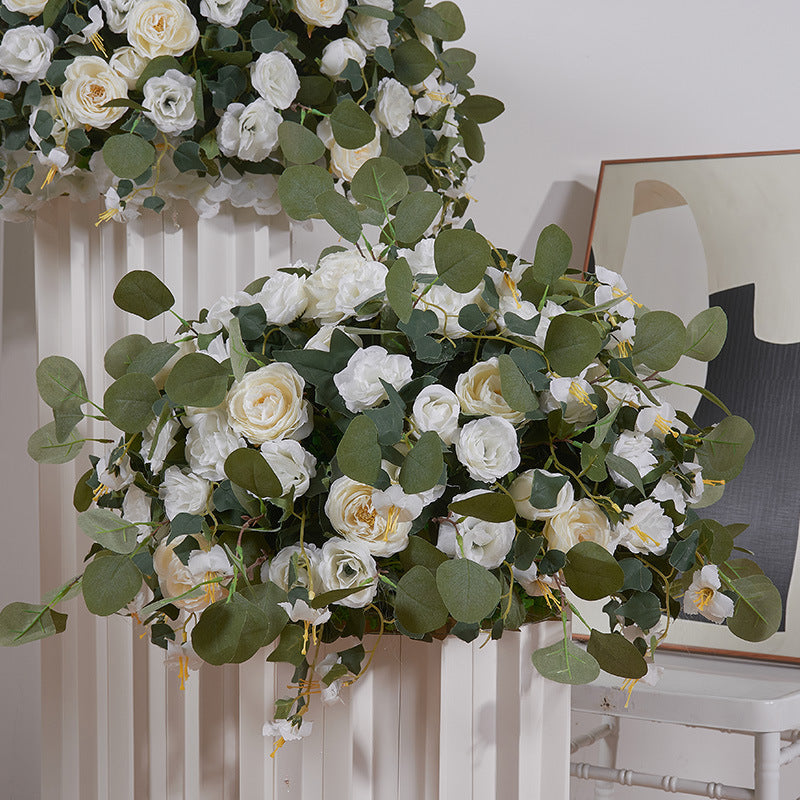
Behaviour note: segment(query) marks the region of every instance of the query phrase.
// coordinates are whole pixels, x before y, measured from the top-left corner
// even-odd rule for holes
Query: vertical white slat
[[[324,726],[323,781],[322,800],[336,800],[341,797],[349,797],[349,788],[352,782],[353,760],[353,743],[351,733],[351,718],[348,706],[350,698],[354,692],[359,690],[359,682],[342,691],[342,702],[329,705],[324,710],[324,715],[321,721]],[[321,719],[318,713],[315,718]]]
[[[319,694],[313,693],[310,699],[310,709],[307,716],[312,720],[312,733],[301,741],[298,748],[302,753],[302,785],[291,797],[296,797],[300,800],[318,800],[322,797],[323,789],[323,761],[325,736],[324,713]]]
[[[201,709],[204,698],[202,678],[200,674],[194,673],[187,678],[183,691],[177,686],[173,675],[173,683],[166,688],[181,697],[182,708],[178,723],[182,728],[183,752],[182,756],[183,776],[183,795],[174,795],[174,800],[195,800],[201,797],[202,776],[200,767],[202,762],[201,749],[201,738],[202,732]],[[173,800],[171,795],[168,800]]]
[[[155,647],[147,647],[147,716],[145,722],[146,727],[136,732],[147,742],[148,750],[147,796],[155,800],[167,800],[167,766],[169,754],[169,743],[168,728],[169,720],[166,693],[167,672],[164,667],[162,650]]]
[[[384,636],[378,644],[372,667],[374,671],[374,690],[372,698],[374,709],[372,734],[373,738],[373,778],[372,797],[397,797],[400,781],[406,779],[399,760],[400,744],[400,712],[401,642],[399,636]]]
[[[296,742],[289,742],[278,749],[274,756],[274,778],[273,795],[267,797],[296,799],[302,797],[303,773],[303,744]],[[276,679],[275,688],[275,698],[282,698],[291,696],[293,690],[289,688],[294,670],[293,666],[278,662],[275,666]],[[268,748],[271,753],[278,740],[268,736],[266,742]]]
[[[345,699],[349,707],[350,715],[350,734],[352,741],[352,773],[349,797],[353,800],[371,800],[373,795],[374,751],[374,728],[376,724],[376,695],[374,659],[373,664],[352,687],[357,691],[352,691]]]
[[[257,800],[267,797],[267,786],[271,790],[273,781],[271,773],[274,761],[268,757],[271,750],[266,748],[265,738],[262,734],[263,725],[272,715],[274,707],[274,666],[265,662],[263,655],[257,654],[253,659],[239,666],[239,683],[240,687],[238,719],[239,723],[238,735],[239,739],[239,783],[241,797]]]
[[[496,763],[496,784],[495,795],[510,800],[525,800],[525,795],[519,793],[517,775],[521,755],[516,745],[519,739],[520,723],[520,716],[524,711],[527,701],[518,694],[520,662],[520,634],[508,631],[495,644],[498,655],[496,689],[497,694],[496,707],[497,740]]]
[[[473,799],[472,775],[473,707],[471,700],[474,685],[472,649],[460,640],[450,638],[443,642],[440,667],[441,695],[440,720],[439,787],[440,797]]]
[[[223,675],[223,717],[222,721],[223,781],[223,793],[220,800],[239,800],[239,777],[238,772],[239,750],[238,727],[239,727],[238,706],[240,688],[238,669],[238,665],[227,665],[222,669]]]
[[[495,792],[497,773],[498,727],[497,706],[498,684],[498,642],[487,641],[485,633],[470,644],[473,661],[472,712],[472,796],[476,798],[491,797]]]
[[[520,697],[524,697],[526,701],[520,713],[518,789],[520,796],[536,800],[544,800],[550,796],[541,790],[541,757],[545,728],[543,713],[543,689],[544,679],[535,671],[530,661],[530,655],[538,646],[539,637],[534,626],[526,626],[520,633],[520,644],[519,657],[520,661],[518,691]]]
[[[183,691],[178,690],[178,675],[174,669],[168,669],[163,663],[163,654],[159,654],[159,659],[162,663],[160,669],[165,675],[164,703],[166,714],[165,730],[166,734],[166,768],[164,774],[164,794],[168,800],[186,800],[189,796],[185,791],[187,773],[194,767],[195,773],[199,766],[198,762],[193,763],[188,759],[185,744],[184,707],[187,694],[196,693],[197,675],[190,676],[196,681],[187,680]]]

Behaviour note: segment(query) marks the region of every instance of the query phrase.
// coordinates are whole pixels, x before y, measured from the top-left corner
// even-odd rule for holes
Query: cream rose
[[[267,280],[261,291],[253,296],[253,301],[259,303],[264,309],[269,323],[275,325],[285,325],[292,322],[303,314],[308,304],[308,296],[305,289],[306,276],[283,272],[278,272]]]
[[[435,431],[446,445],[452,445],[458,437],[458,419],[460,411],[460,404],[457,396],[447,388],[438,384],[434,384],[423,389],[417,394],[413,404],[411,420],[413,426],[420,432],[429,431]]]
[[[360,148],[351,150],[342,147],[334,140],[329,121],[325,119],[318,125],[317,134],[329,149],[331,154],[330,169],[337,177],[350,182],[360,168],[369,159],[381,156],[380,133],[377,125],[374,139]]]
[[[347,0],[295,0],[294,9],[301,19],[309,25],[321,27],[332,27],[340,23],[348,6]]]
[[[253,87],[261,97],[277,109],[287,109],[294,100],[300,88],[300,81],[293,63],[285,54],[278,51],[260,55],[256,62],[251,65],[251,80]]]
[[[353,26],[356,37],[358,41],[367,51],[372,52],[379,47],[384,47],[388,48],[391,44],[391,38],[388,28],[388,21],[380,18],[357,14],[353,22]]]
[[[122,77],[126,82],[129,90],[134,89],[140,76],[149,60],[140,54],[130,45],[116,49],[109,60],[109,66]]]
[[[333,380],[348,410],[355,413],[374,407],[388,397],[382,380],[399,390],[410,382],[413,376],[412,362],[409,357],[402,354],[389,354],[386,349],[378,345],[374,345],[356,351],[350,358],[345,368],[334,375]]]
[[[461,429],[456,445],[456,454],[459,461],[466,467],[472,479],[489,483],[501,478],[517,468],[520,462],[520,457],[516,431],[510,422],[500,417],[485,417],[468,423]]]
[[[0,69],[11,75],[16,81],[28,82],[44,78],[50,66],[53,52],[57,39],[52,31],[45,31],[42,26],[25,25],[20,27],[7,29],[0,42]]]
[[[377,592],[377,567],[374,559],[363,542],[332,538],[323,545],[318,571],[324,591],[354,588],[364,586],[364,588],[335,602],[336,604],[354,608],[361,608],[371,603]]]
[[[325,511],[334,529],[349,541],[363,543],[373,556],[387,556],[404,550],[408,543],[408,536],[412,526],[411,521],[399,522],[392,526],[388,524],[387,519],[380,515],[373,505],[372,500],[373,488],[343,476],[332,482],[325,506]]]
[[[522,473],[514,480],[509,488],[509,492],[513,498],[517,512],[522,517],[531,520],[542,520],[551,518],[566,511],[574,504],[574,491],[569,479],[559,491],[556,499],[556,503],[552,508],[542,509],[533,506],[530,501],[533,479],[536,471],[549,478],[565,477],[557,473],[552,473],[542,470],[531,469]]]
[[[193,128],[197,121],[193,98],[196,82],[193,78],[174,69],[169,69],[163,75],[147,79],[143,89],[145,114],[161,132],[169,134],[178,134]]]
[[[41,14],[46,4],[46,0],[3,0],[2,4],[10,11],[24,14],[30,17],[34,17]]]
[[[302,447],[297,441],[290,439],[264,442],[259,449],[281,483],[283,494],[288,494],[290,490],[294,488],[294,497],[298,498],[307,492],[312,478],[316,473],[316,458]]]
[[[366,53],[360,44],[349,38],[343,38],[330,42],[323,50],[320,65],[320,71],[325,75],[337,80],[351,60],[357,63],[360,68],[364,68],[366,61]]]
[[[312,425],[309,415],[309,404],[303,397],[305,381],[291,365],[275,362],[248,373],[231,387],[225,400],[231,427],[253,444],[260,445],[265,442],[289,438],[300,440],[311,431]]]
[[[485,361],[477,363],[466,372],[460,375],[456,381],[455,392],[459,399],[462,411],[469,415],[489,415],[507,420],[514,423],[522,422],[525,417],[524,413],[512,410],[502,395],[498,359],[494,357]]]
[[[224,27],[232,28],[239,24],[243,12],[249,0],[201,0],[199,8],[201,14],[209,20],[209,21]]]
[[[544,529],[544,534],[548,541],[549,547],[566,553],[577,543],[585,541],[593,541],[613,553],[616,546],[616,541],[607,517],[596,503],[586,497],[573,504],[568,510],[557,515],[548,520]]]
[[[376,98],[375,117],[379,123],[394,137],[398,137],[408,129],[413,109],[413,100],[407,88],[394,78],[386,77],[379,82]]]
[[[175,0],[137,0],[128,12],[126,29],[129,43],[141,54],[150,59],[165,55],[179,56],[191,49],[199,40],[199,30],[193,15],[185,3]]]
[[[164,503],[165,511],[168,519],[172,520],[179,514],[203,515],[208,512],[211,502],[212,483],[192,473],[185,473],[176,466],[171,466],[166,469],[164,481],[159,489],[159,496]]]
[[[102,58],[94,56],[77,56],[65,69],[65,81],[62,87],[62,103],[77,122],[94,128],[105,129],[122,117],[129,109],[122,107],[105,107],[105,104],[114,99],[126,99],[128,88],[125,79],[116,72]]]
[[[246,161],[259,162],[268,157],[278,144],[278,127],[284,119],[264,99],[260,98],[246,105],[239,103],[231,103],[224,113],[217,127],[217,142],[222,153],[227,156],[234,156]]]
[[[488,569],[494,569],[502,564],[513,543],[516,531],[514,520],[501,523],[492,523],[472,517],[457,518],[442,520],[439,525],[437,548],[452,558],[466,558],[479,564]],[[484,492],[480,489],[453,496],[453,502],[464,500]],[[457,542],[460,535],[461,543]]]
[[[212,603],[224,597],[228,592],[218,583],[208,583],[201,587],[196,596],[181,598],[179,596],[190,591],[199,584],[220,577],[229,575],[230,565],[221,547],[214,546],[214,553],[201,562],[197,558],[192,565],[193,554],[188,561],[193,567],[184,564],[174,552],[174,548],[186,539],[186,536],[178,536],[168,543],[160,542],[153,555],[153,564],[163,596],[167,598],[180,598],[173,600],[173,604],[191,613],[199,613]],[[204,538],[196,536],[198,554],[208,554],[213,548]],[[222,551],[222,557],[216,551]]]

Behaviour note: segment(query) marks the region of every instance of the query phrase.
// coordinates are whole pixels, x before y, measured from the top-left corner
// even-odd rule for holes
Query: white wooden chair
[[[601,740],[599,765],[571,762],[571,776],[595,781],[595,800],[613,798],[614,784],[645,787],[727,800],[779,800],[780,768],[800,754],[800,670],[792,667],[746,660],[660,651],[657,663],[665,668],[662,678],[655,687],[637,683],[628,700],[628,693],[619,689],[624,680],[604,673],[593,684],[573,687],[572,710],[599,715],[602,723],[589,733],[572,742],[572,753]],[[754,789],[644,773],[629,769],[618,769],[616,763],[616,744],[620,725],[626,718],[749,734],[754,737]]]

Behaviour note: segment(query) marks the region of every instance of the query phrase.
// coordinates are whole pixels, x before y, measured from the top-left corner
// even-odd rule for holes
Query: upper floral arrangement
[[[283,208],[297,220],[314,216],[339,219],[335,198],[309,209],[309,200],[335,187],[342,191],[365,161],[383,154],[407,170],[418,189],[432,188],[444,198],[443,218],[452,219],[465,213],[470,166],[483,158],[483,139],[478,125],[496,117],[504,107],[496,99],[471,93],[474,53],[448,44],[464,35],[464,19],[456,3],[443,2],[427,8],[422,0],[245,0],[188,2],[177,0],[2,0],[0,7],[0,128],[0,218],[14,219],[65,192],[84,201],[105,196],[106,219],[129,220],[145,208],[160,211],[170,199],[188,199],[200,216],[212,216],[225,201],[271,215]]]

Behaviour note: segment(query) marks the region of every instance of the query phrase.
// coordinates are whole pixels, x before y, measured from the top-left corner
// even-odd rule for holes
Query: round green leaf
[[[731,586],[738,596],[734,609],[734,613],[727,621],[728,628],[733,634],[746,641],[758,642],[766,640],[778,630],[782,615],[782,603],[779,591],[767,576],[755,574],[732,581]]]
[[[126,133],[112,136],[107,139],[102,149],[103,158],[107,166],[117,177],[125,179],[136,179],[152,166],[155,161],[156,151],[152,144],[136,134]]]
[[[153,405],[159,400],[160,394],[151,378],[140,373],[129,373],[116,380],[105,392],[103,403],[104,412],[113,425],[126,433],[133,434],[142,431],[154,417]]]
[[[644,364],[656,371],[667,371],[677,364],[686,348],[686,330],[680,318],[671,312],[663,311],[652,311],[645,314],[638,320],[634,339],[633,356],[634,362]]]
[[[374,485],[377,481],[380,471],[382,454],[378,441],[378,432],[377,427],[371,418],[363,414],[353,418],[338,446],[336,453],[337,462],[342,472],[355,481],[369,485]]]
[[[69,462],[79,455],[83,447],[83,441],[73,431],[63,440],[59,441],[55,422],[50,422],[33,433],[30,437],[27,444],[27,451],[30,457],[38,463],[55,464],[61,464]]]
[[[447,622],[448,612],[437,589],[437,581],[432,572],[420,565],[415,565],[398,581],[395,599],[395,615],[402,626],[412,634],[421,635],[440,628]]]
[[[246,599],[241,594],[237,593],[224,600],[213,603],[204,610],[191,635],[192,645],[198,656],[208,663],[215,665],[230,663],[241,663],[248,660],[265,644],[274,627],[261,608]]]
[[[480,95],[471,95],[466,97],[459,105],[457,109],[460,113],[478,123],[486,123],[491,121],[500,115],[505,109],[504,104],[499,100],[490,96]]]
[[[592,629],[587,647],[587,651],[596,661],[602,669],[611,674],[626,678],[642,678],[647,672],[647,664],[636,646],[619,633],[611,633],[605,634]]]
[[[142,574],[130,558],[124,555],[114,554],[95,558],[86,568],[82,582],[83,597],[87,608],[91,613],[101,616],[108,616],[120,610],[133,600],[142,587]]]
[[[287,601],[287,593],[274,583],[267,581],[266,583],[252,584],[243,588],[240,592],[241,596],[261,609],[267,620],[267,629],[264,639],[264,645],[269,644],[277,638],[285,627],[289,619],[284,609],[280,607],[278,603]]]
[[[544,351],[552,371],[562,376],[572,377],[577,375],[592,362],[602,347],[602,340],[597,330],[589,320],[567,314],[562,314],[552,319],[546,335]]]
[[[476,623],[491,615],[500,600],[502,590],[500,582],[484,567],[466,558],[445,561],[436,570],[436,584],[442,599],[449,613],[458,621],[466,623]]]
[[[483,136],[478,125],[475,121],[465,117],[459,121],[459,132],[462,138],[467,156],[472,160],[479,163],[482,162],[485,156],[485,144]]]
[[[571,590],[579,597],[586,600],[596,600],[604,598],[621,589],[625,579],[624,572],[612,555],[604,548],[595,542],[585,541],[574,545],[567,553],[567,562],[563,569],[564,579]]]
[[[117,285],[113,295],[114,303],[122,310],[140,317],[149,320],[170,309],[175,303],[174,296],[166,285],[151,272],[144,270],[133,270],[125,275]]]
[[[229,454],[224,463],[224,471],[227,477],[235,484],[261,498],[276,497],[282,496],[284,491],[281,483],[268,463],[259,451],[249,448],[240,448]]]
[[[397,208],[393,224],[396,237],[399,242],[411,245],[415,244],[425,233],[442,209],[442,197],[434,192],[411,192],[402,200]]]
[[[84,378],[80,369],[74,362],[67,358],[59,356],[49,356],[42,360],[36,370],[36,380],[39,393],[43,401],[52,408],[66,405],[79,407],[86,401],[87,392]]]
[[[440,564],[448,560],[448,556],[428,541],[417,535],[411,535],[408,540],[408,545],[399,555],[400,561],[405,570],[409,571],[416,566],[422,566],[434,574]]]
[[[346,97],[336,107],[330,117],[331,128],[335,141],[342,147],[349,150],[354,150],[366,145],[374,139],[376,134],[376,128],[375,123],[366,111],[350,98]]]
[[[445,50],[439,55],[439,61],[444,71],[445,78],[452,83],[460,83],[466,78],[474,67],[476,62],[476,54],[466,49],[456,47]]]
[[[436,485],[441,475],[444,464],[442,452],[442,443],[437,433],[430,431],[425,431],[406,456],[399,474],[399,482],[404,491],[408,494],[415,494],[427,491]]]
[[[183,69],[180,63],[174,56],[166,55],[162,55],[154,58],[147,63],[137,80],[136,87],[137,91],[142,91],[145,83],[152,77],[158,77],[164,74],[171,68],[183,73]]]
[[[570,238],[559,226],[552,224],[545,227],[538,238],[533,265],[534,273],[537,281],[546,285],[552,285],[566,272],[572,255],[573,247]]]
[[[413,310],[413,297],[412,293],[413,283],[413,277],[406,258],[398,258],[389,269],[386,277],[385,285],[387,300],[393,310],[402,323],[408,323]]]
[[[712,431],[705,435],[696,455],[703,469],[703,477],[713,480],[731,480],[739,474],[744,465],[745,458],[754,443],[755,434],[751,425],[743,418],[736,416],[727,416]]]
[[[434,248],[434,256],[436,271],[446,285],[457,292],[466,293],[477,287],[483,279],[486,269],[492,263],[490,246],[484,237],[475,231],[467,229],[450,229],[441,232],[436,238]]]
[[[464,35],[466,28],[463,15],[456,3],[446,0],[431,7],[427,7],[414,17],[414,24],[417,29],[435,38],[445,41],[455,41]]]
[[[318,196],[316,201],[319,212],[337,233],[348,241],[355,243],[360,239],[362,232],[362,225],[357,210],[344,196],[335,191],[328,191]]]
[[[287,160],[295,164],[306,164],[314,162],[323,156],[325,152],[325,145],[314,133],[304,126],[292,121],[286,120],[279,125],[278,130],[279,142],[283,153]]]
[[[689,323],[686,330],[686,346],[685,355],[700,361],[710,361],[718,355],[724,345],[727,334],[727,317],[722,308],[715,306],[704,310],[694,317]]]
[[[530,385],[521,372],[509,354],[501,354],[498,362],[501,384],[501,393],[507,404],[514,410],[524,412],[536,411],[539,407],[539,403]]]
[[[416,39],[409,39],[399,44],[393,53],[395,68],[395,75],[398,80],[407,86],[413,86],[423,82],[431,73],[436,65],[435,55]]]
[[[387,212],[408,194],[408,178],[400,166],[390,158],[384,157],[377,157],[369,160],[363,164],[353,178],[351,185],[351,189],[353,196],[357,201],[381,212]]]
[[[381,154],[393,160],[403,167],[416,165],[424,158],[426,150],[425,137],[421,126],[418,120],[412,119],[407,130],[398,137],[392,137],[389,133],[384,131],[381,138]]]
[[[487,491],[462,500],[451,503],[448,507],[450,511],[461,516],[467,516],[495,523],[510,521],[516,517],[516,508],[513,501],[509,495],[505,493]]]
[[[289,216],[296,220],[305,220],[320,214],[317,204],[317,197],[326,192],[333,191],[334,183],[332,175],[321,167],[312,164],[290,166],[278,178],[278,192],[282,207]]]
[[[154,378],[173,356],[178,352],[179,348],[174,344],[167,342],[158,342],[147,346],[134,357],[129,366],[128,371],[144,374]]]
[[[36,605],[20,602],[14,602],[4,607],[0,613],[0,646],[16,646],[41,639],[63,631],[66,624],[66,615],[54,611],[42,605]]]
[[[138,530],[136,526],[125,520],[109,509],[94,507],[83,512],[78,515],[78,525],[85,534],[108,550],[121,554],[130,554],[136,547]]]
[[[126,373],[131,363],[136,356],[151,344],[148,338],[140,334],[131,334],[122,338],[110,346],[104,357],[104,366],[106,371],[112,378],[117,379]]]
[[[165,392],[173,403],[180,406],[192,406],[208,408],[215,407],[224,400],[228,387],[228,372],[227,368],[205,353],[190,353],[185,355],[176,362],[165,383]]]
[[[535,667],[544,677],[559,683],[574,685],[588,684],[595,680],[600,674],[600,668],[595,659],[580,647],[567,638],[547,647],[539,649],[532,654],[532,662]]]

